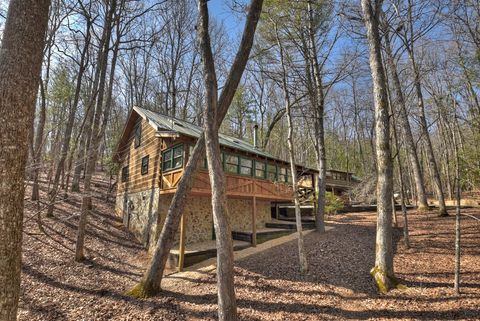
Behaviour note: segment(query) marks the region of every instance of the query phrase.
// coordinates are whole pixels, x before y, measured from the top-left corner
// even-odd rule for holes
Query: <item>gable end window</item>
[[[162,169],[164,172],[180,168],[183,166],[184,149],[184,145],[178,145],[174,147],[166,150],[162,153]]]
[[[141,167],[141,173],[142,175],[146,175],[148,173],[149,159],[149,155],[146,156],[142,158]]]
[[[123,182],[126,182],[128,179],[129,174],[129,170],[128,166],[124,167],[122,169],[121,181]]]
[[[136,148],[140,146],[141,142],[141,124],[140,122],[136,124],[134,134],[134,147]]]

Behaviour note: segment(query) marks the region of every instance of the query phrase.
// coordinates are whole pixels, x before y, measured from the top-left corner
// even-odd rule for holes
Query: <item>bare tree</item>
[[[394,99],[393,101],[395,109],[398,109],[399,115],[399,122],[403,131],[403,136],[405,137],[406,147],[409,158],[413,171],[419,210],[426,210],[429,208],[426,195],[424,179],[417,153],[416,146],[413,136],[411,127],[408,118],[407,110],[403,92],[397,70],[397,68],[392,51],[390,40],[390,34],[389,30],[391,27],[386,19],[383,19],[383,24],[385,48],[385,58],[393,87]]]
[[[84,260],[84,246],[85,230],[87,221],[88,213],[91,207],[91,180],[94,173],[98,154],[99,145],[102,138],[101,133],[101,120],[104,109],[104,96],[106,84],[107,61],[109,54],[109,48],[113,25],[113,17],[116,10],[117,0],[112,0],[108,5],[108,9],[104,23],[103,33],[98,54],[98,66],[97,64],[99,79],[96,106],[91,132],[91,141],[88,150],[87,162],[85,170],[85,176],[80,218],[77,233],[75,256],[75,261],[80,261]]]
[[[294,194],[295,214],[298,239],[298,247],[300,271],[302,274],[308,272],[308,263],[305,250],[302,226],[300,203],[298,191],[298,176],[295,163],[295,153],[293,132],[294,128],[292,117],[292,103],[290,95],[288,80],[287,61],[291,60],[286,55],[282,41],[280,39],[277,21],[271,19],[274,30],[275,37],[279,52],[281,71],[281,86],[283,91],[283,95],[288,126],[288,134],[287,138],[288,150],[292,179],[292,183]]]
[[[50,198],[46,216],[53,216],[55,201],[58,191],[58,187],[61,173],[64,172],[65,164],[70,146],[70,142],[73,130],[74,123],[80,100],[83,76],[87,67],[88,61],[88,52],[90,45],[92,21],[89,16],[86,20],[86,29],[84,34],[84,43],[81,51],[75,90],[73,101],[70,107],[68,117],[63,136],[62,149],[56,168],[54,178],[52,185],[52,189],[50,192]],[[87,10],[84,10],[84,14],[88,15]]]
[[[371,273],[380,291],[384,292],[388,291],[395,286],[393,259],[392,226],[392,204],[393,170],[390,146],[390,135],[389,112],[386,85],[386,81],[381,53],[381,44],[379,28],[379,20],[382,14],[382,0],[362,0],[361,3],[364,20],[367,31],[371,73],[372,73],[375,108],[376,155],[377,163],[377,221],[375,266],[372,270]]]
[[[199,9],[198,34],[198,41],[200,45],[204,69],[204,78],[206,97],[204,114],[205,118],[204,125],[206,153],[210,180],[211,184],[212,202],[212,206],[217,248],[217,281],[218,303],[218,312],[219,320],[237,320],[236,302],[234,288],[233,253],[233,248],[231,230],[227,218],[227,205],[226,184],[225,175],[222,169],[222,163],[218,132],[219,128],[216,125],[216,118],[218,99],[218,89],[215,65],[210,42],[210,38],[208,26],[208,9],[206,0],[200,0],[198,5]]]
[[[12,0],[9,5],[8,13],[0,49],[0,130],[0,252],[2,256],[0,263],[0,321],[12,321],[17,320],[17,313],[20,285],[22,236],[23,226],[24,197],[25,189],[24,185],[25,167],[28,155],[28,148],[30,129],[33,124],[33,119],[36,96],[38,88],[50,1]]]
[[[430,9],[430,2],[426,1],[413,2],[408,0],[405,12],[400,13],[398,6],[397,13],[400,17],[401,24],[397,29],[401,40],[408,54],[413,75],[414,89],[417,100],[419,123],[425,145],[425,150],[433,181],[439,204],[439,216],[448,216],[446,208],[441,178],[434,152],[425,111],[425,105],[422,87],[422,80],[420,68],[416,58],[415,50],[415,42],[431,30],[437,23],[436,15],[439,10],[438,8]],[[421,19],[423,16],[427,16],[425,24],[422,24],[419,30],[415,30],[415,21]],[[432,9],[431,17],[425,12]],[[414,8],[418,8],[417,9],[414,15]],[[403,15],[405,13],[406,22]]]

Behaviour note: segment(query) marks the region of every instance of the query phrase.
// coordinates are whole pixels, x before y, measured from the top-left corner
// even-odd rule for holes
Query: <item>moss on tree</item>
[[[420,206],[417,208],[417,212],[421,213],[425,213],[430,211],[432,209],[428,206]]]
[[[375,266],[370,272],[376,284],[379,291],[380,292],[385,294],[392,289],[396,288],[397,289],[407,289],[407,286],[401,283],[399,279],[395,277],[390,275],[385,271],[381,267]]]
[[[142,280],[142,282],[137,283],[134,287],[124,293],[126,295],[131,297],[143,299],[152,297],[157,293],[151,289],[146,288]]]

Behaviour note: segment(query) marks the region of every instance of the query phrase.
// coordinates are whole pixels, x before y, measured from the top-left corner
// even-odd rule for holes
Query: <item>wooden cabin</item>
[[[116,159],[120,164],[116,202],[116,214],[121,216],[126,227],[130,230],[148,247],[154,244],[166,216],[169,206],[190,154],[196,141],[202,132],[202,128],[187,122],[141,108],[135,107],[130,113],[123,133],[117,148]],[[255,235],[257,229],[265,228],[266,224],[272,220],[272,204],[280,202],[292,202],[293,198],[290,167],[289,163],[277,158],[242,140],[221,134],[220,139],[222,154],[223,168],[226,173],[229,220],[233,232],[251,231]],[[205,161],[196,174],[183,216],[185,243],[190,244],[210,240],[214,237],[209,178]],[[296,166],[297,171],[306,181],[310,180],[310,189],[315,178],[315,171],[301,166]]]

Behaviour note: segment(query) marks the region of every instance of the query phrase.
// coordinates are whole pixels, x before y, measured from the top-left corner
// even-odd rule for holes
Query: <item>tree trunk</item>
[[[142,281],[129,291],[127,294],[138,297],[149,297],[159,292],[161,288],[161,282],[166,261],[173,244],[174,239],[185,204],[187,195],[190,190],[196,170],[199,164],[205,158],[205,136],[202,134],[197,141],[184,170],[171,203],[151,260],[146,271]],[[218,108],[215,122],[215,126],[219,128],[228,110],[243,73],[253,44],[253,40],[263,4],[263,0],[252,0],[250,4],[241,42],[234,61],[227,77],[218,102]]]
[[[0,260],[0,321],[16,321],[20,287],[22,234],[23,226],[25,165],[27,160],[30,129],[33,124],[36,96],[38,89],[50,0],[12,0],[9,4],[8,13],[0,49],[0,127],[0,252],[3,256]]]
[[[40,161],[43,144],[44,129],[46,120],[46,98],[45,89],[41,80],[40,80],[39,84],[41,95],[40,114],[35,137],[33,160],[34,173],[33,171],[33,182],[31,200],[35,201],[39,200],[39,175],[41,166]]]
[[[324,107],[325,101],[323,84],[321,76],[320,67],[318,60],[317,45],[315,40],[315,36],[313,28],[314,19],[311,0],[308,2],[309,26],[309,39],[311,51],[309,58],[312,60],[313,72],[315,83],[315,88],[314,92],[316,97],[313,101],[317,104],[314,106],[315,114],[315,132],[317,161],[319,173],[317,179],[317,204],[315,216],[316,231],[320,233],[325,233],[325,224],[324,219],[325,213],[326,177],[326,170],[327,166],[326,161],[325,135],[324,130]]]
[[[102,36],[102,45],[99,49],[98,63],[97,68],[100,68],[99,89],[97,95],[97,100],[95,113],[91,135],[91,141],[88,152],[85,173],[84,188],[83,192],[81,210],[76,242],[75,259],[78,262],[84,260],[84,246],[85,230],[87,221],[88,213],[91,207],[91,180],[95,170],[95,166],[97,159],[99,146],[101,139],[99,135],[100,131],[100,123],[103,112],[103,101],[106,82],[107,62],[109,53],[110,37],[111,39],[113,14],[115,13],[117,1],[112,0],[106,18],[104,26],[104,33]]]
[[[455,230],[455,260],[454,283],[454,290],[457,295],[460,294],[460,278],[461,250],[461,209],[460,211],[461,203],[461,188],[460,165],[460,160],[458,148],[457,143],[456,134],[454,130],[452,130],[453,143],[454,147],[455,166],[456,200]]]
[[[87,132],[91,130],[91,127],[93,122],[93,118],[95,113],[94,102],[92,101],[88,107],[87,111],[85,116],[86,118],[79,146],[77,152],[72,181],[71,192],[80,192],[80,182],[82,170],[84,169],[84,160],[86,153],[86,147],[88,138],[88,134]],[[96,89],[93,90],[96,91]]]
[[[426,195],[424,179],[417,153],[416,146],[413,136],[407,113],[406,105],[401,85],[393,55],[391,50],[391,46],[388,32],[389,26],[385,25],[385,34],[384,38],[385,42],[385,46],[386,60],[393,84],[393,87],[395,95],[395,106],[399,111],[399,120],[405,139],[407,153],[413,170],[416,192],[418,202],[417,206],[419,210],[427,210],[429,208]]]
[[[70,142],[72,134],[75,118],[77,111],[80,98],[82,81],[84,72],[85,72],[87,55],[90,42],[90,23],[88,20],[87,24],[86,37],[84,47],[82,51],[76,85],[73,103],[70,110],[63,139],[61,155],[56,168],[55,174],[46,216],[48,217],[52,217],[56,198],[58,191],[58,186],[61,173],[64,171],[65,163],[70,146]]]
[[[382,0],[362,0],[361,2],[365,25],[367,30],[367,34],[369,49],[369,59],[373,82],[373,89],[375,109],[376,152],[377,168],[377,221],[376,244],[375,266],[372,270],[371,273],[378,287],[381,292],[386,292],[396,285],[395,282],[393,262],[392,225],[392,187],[393,183],[392,174],[392,165],[390,145],[389,114],[386,87],[386,82],[381,54],[381,47],[379,29],[379,18],[382,13]]]
[[[286,115],[287,115],[288,129],[287,139],[289,159],[291,168],[292,184],[294,195],[296,225],[298,238],[298,248],[300,272],[303,274],[308,271],[308,264],[304,245],[304,241],[302,228],[301,213],[298,191],[298,179],[295,161],[295,154],[293,138],[293,125],[292,116],[290,95],[289,95],[287,79],[288,74],[287,72],[284,51],[283,46],[279,38],[278,31],[275,24],[275,29],[276,41],[279,48],[280,56],[280,62],[282,70],[282,87],[284,96]]]
[[[401,207],[402,214],[404,221],[403,231],[404,237],[404,241],[406,249],[410,248],[409,232],[408,225],[407,209],[405,203],[404,180],[403,176],[404,170],[400,155],[400,146],[399,144],[396,123],[396,115],[393,111],[392,115],[392,119],[393,135],[395,144],[396,152],[396,156],[399,180],[400,187]]]
[[[217,249],[217,277],[218,311],[219,320],[237,320],[236,301],[234,287],[233,252],[232,236],[229,224],[227,218],[227,200],[225,175],[222,168],[221,154],[218,133],[219,128],[215,126],[218,97],[218,89],[213,56],[210,41],[208,26],[208,9],[206,0],[200,0],[199,8],[198,38],[203,59],[204,70],[203,75],[206,95],[205,100],[205,108],[204,112],[205,118],[204,124],[206,153],[211,186],[212,200],[212,208],[216,239]]]
[[[414,73],[414,83],[415,91],[417,96],[419,112],[420,127],[423,135],[426,147],[425,150],[427,157],[429,163],[432,170],[433,181],[437,196],[439,204],[439,216],[448,216],[445,203],[442,185],[440,175],[434,153],[432,144],[428,130],[428,127],[425,114],[425,110],[421,85],[419,71],[414,59],[413,52],[409,51],[410,58],[412,66]]]

